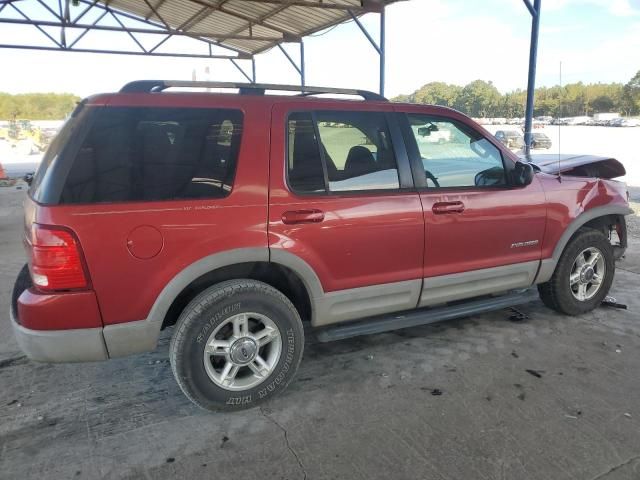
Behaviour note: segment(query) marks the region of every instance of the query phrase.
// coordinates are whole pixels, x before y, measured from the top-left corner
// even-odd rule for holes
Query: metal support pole
[[[532,141],[532,125],[534,105],[535,83],[537,56],[537,48],[538,44],[541,0],[534,0],[534,4],[532,8],[528,0],[525,0],[525,4],[532,14],[532,21],[530,47],[529,65],[526,108],[525,115],[525,152],[527,155],[530,153]]]
[[[380,15],[380,34],[379,65],[380,69],[379,90],[380,95],[384,97],[385,89],[385,62],[386,58],[385,37],[385,8],[383,5]]]
[[[305,72],[305,60],[304,43],[301,38],[300,45],[300,72],[301,86],[304,87],[306,83]]]
[[[252,69],[252,83],[256,83],[256,66],[255,57],[253,56],[251,57]]]

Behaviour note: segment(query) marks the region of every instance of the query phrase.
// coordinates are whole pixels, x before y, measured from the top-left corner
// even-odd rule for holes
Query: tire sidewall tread
[[[299,314],[288,298],[278,290],[263,282],[247,279],[239,279],[222,282],[206,289],[195,297],[184,309],[177,322],[170,344],[170,363],[177,382],[184,394],[195,404],[204,409],[211,410],[239,410],[252,407],[267,400],[285,389],[293,379],[300,363],[304,347],[304,332]],[[203,358],[203,348],[211,332],[228,317],[237,313],[256,309],[270,317],[279,328],[282,342],[282,351],[278,363],[268,378],[256,386],[245,391],[234,391],[226,390],[214,384],[205,372]]]
[[[587,228],[581,228],[567,245],[560,258],[553,275],[549,281],[538,286],[541,299],[546,306],[566,315],[579,315],[597,308],[609,291],[615,275],[615,262],[613,254],[613,249],[607,237],[598,230]],[[586,301],[580,301],[574,298],[568,285],[568,277],[574,262],[578,254],[588,247],[598,248],[603,254],[605,262],[605,277],[599,290],[594,297]]]

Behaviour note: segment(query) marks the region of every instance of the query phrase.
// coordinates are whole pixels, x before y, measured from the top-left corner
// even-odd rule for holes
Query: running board
[[[347,324],[324,328],[316,332],[317,339],[321,342],[335,341],[357,336],[379,333],[449,320],[484,313],[530,302],[539,298],[536,287],[522,290],[495,297],[473,300],[446,306],[427,308],[418,310],[375,317],[365,320]]]

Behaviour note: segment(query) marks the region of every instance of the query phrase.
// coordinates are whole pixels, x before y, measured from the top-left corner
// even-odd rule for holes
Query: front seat
[[[371,151],[363,146],[359,145],[351,148],[349,151],[344,168],[346,178],[352,178],[374,172],[376,169],[376,162]]]

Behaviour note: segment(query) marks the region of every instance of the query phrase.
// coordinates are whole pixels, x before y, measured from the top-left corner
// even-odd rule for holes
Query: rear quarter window
[[[54,165],[59,164],[64,152],[71,145],[73,139],[77,136],[91,109],[84,107],[84,100],[76,108],[72,114],[66,120],[61,128],[55,136],[44,155],[36,171],[28,193],[37,202],[46,203],[50,203],[50,197],[55,196],[57,177],[58,174]]]
[[[239,110],[217,109],[122,107],[105,107],[96,112],[91,127],[76,154],[62,190],[60,203],[67,204],[143,201],[207,198],[220,198],[228,195],[232,188],[242,133],[242,114]]]

